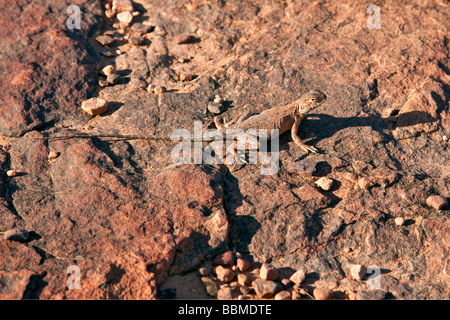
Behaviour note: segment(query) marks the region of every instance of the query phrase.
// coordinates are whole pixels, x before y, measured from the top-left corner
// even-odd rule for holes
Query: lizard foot
[[[310,152],[314,153],[317,153],[318,151],[315,147],[311,146],[303,145],[305,146],[302,146],[300,147],[308,153]]]

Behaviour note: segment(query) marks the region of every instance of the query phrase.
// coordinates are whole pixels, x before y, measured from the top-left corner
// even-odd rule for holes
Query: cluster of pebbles
[[[108,30],[94,39],[102,46],[101,54],[108,58],[112,58],[127,51],[130,46],[139,46],[143,45],[147,34],[155,30],[155,26],[139,22],[134,22],[135,18],[141,15],[141,12],[134,10],[133,3],[129,0],[114,0],[106,2],[104,14],[109,24],[112,25],[113,30]],[[120,76],[115,70],[114,65],[110,64],[105,66],[100,72],[99,85],[103,87],[114,85],[120,82]],[[89,114],[95,116],[103,113],[107,111],[107,103],[103,99],[94,98],[83,102],[82,109]],[[174,42],[179,45],[194,43],[196,38],[187,34],[182,34],[174,37]],[[159,85],[149,84],[145,84],[149,93],[161,94],[167,92],[166,87]],[[189,73],[182,73],[178,75],[178,81],[183,82],[188,82],[194,80],[196,76]],[[179,58],[178,63],[185,63],[185,59]],[[117,48],[113,50],[113,46]],[[219,110],[223,110],[222,106]]]
[[[301,269],[289,272],[284,268],[278,269],[269,262],[261,263],[252,262],[238,253],[234,254],[231,250],[217,256],[211,261],[206,262],[200,267],[198,271],[207,294],[220,300],[229,300],[233,299],[244,300],[263,299],[286,300],[311,299],[322,300],[332,299],[335,294],[332,289],[322,286],[318,286],[312,289],[303,284],[306,277],[305,271]],[[365,277],[366,267],[359,265],[355,265],[352,269],[351,274],[354,280],[361,280]]]

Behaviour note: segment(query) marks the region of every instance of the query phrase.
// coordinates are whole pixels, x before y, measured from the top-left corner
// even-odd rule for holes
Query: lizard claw
[[[308,153],[310,152],[314,153],[317,153],[318,151],[315,147],[311,146],[310,146],[305,145],[301,147]]]

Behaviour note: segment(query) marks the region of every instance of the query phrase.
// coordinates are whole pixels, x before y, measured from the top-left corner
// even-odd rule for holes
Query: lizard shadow
[[[234,250],[241,252],[247,252],[249,251],[248,247],[250,244],[253,237],[261,227],[261,225],[255,218],[250,215],[237,215],[237,209],[246,201],[248,202],[242,194],[239,187],[239,180],[228,171],[224,175],[224,195],[223,199],[224,207],[228,217],[230,226],[229,231],[229,246]]]
[[[312,137],[308,144],[314,145],[320,141],[331,137],[343,129],[354,127],[370,127],[381,135],[384,140],[389,141],[394,141],[394,137],[391,133],[391,130],[402,127],[407,127],[422,123],[429,123],[439,120],[433,117],[428,113],[423,111],[410,111],[402,114],[402,122],[394,125],[385,118],[374,115],[370,115],[362,117],[337,117],[325,114],[312,114],[307,118],[299,132],[300,135],[307,138]]]

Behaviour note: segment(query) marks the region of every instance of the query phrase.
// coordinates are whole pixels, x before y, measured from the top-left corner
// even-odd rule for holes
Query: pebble
[[[121,12],[119,12],[116,16],[117,20],[118,20],[123,23],[127,25],[131,24],[130,23],[133,19],[133,14],[132,16],[131,12],[125,11]]]
[[[104,87],[108,86],[108,83],[106,79],[99,79],[99,86]]]
[[[271,280],[257,279],[252,282],[252,285],[255,291],[256,295],[260,298],[271,298],[275,295],[279,288],[276,282],[275,282]]]
[[[193,80],[193,75],[188,73],[184,74],[180,74],[179,79],[181,81],[189,81]]]
[[[215,281],[207,277],[202,277],[201,280],[203,284],[205,287],[207,294],[213,297],[217,297],[218,292],[219,288]]]
[[[113,0],[112,3],[112,10],[116,12],[122,12],[124,11],[133,12],[134,10],[131,0]]]
[[[101,35],[101,36],[96,37],[96,41],[100,43],[101,45],[106,46],[104,45],[109,45],[113,43],[114,39],[109,36],[105,35]]]
[[[216,95],[215,99],[214,100],[215,103],[223,104],[225,101],[221,96]]]
[[[110,74],[109,76],[108,74],[106,81],[110,84],[117,84],[120,80],[120,76],[117,74]]]
[[[250,293],[251,289],[247,286],[245,285],[241,285],[240,290],[241,293],[245,295]]]
[[[179,35],[175,37],[175,43],[180,44],[188,44],[193,42],[194,38],[193,36],[185,34],[181,35]]]
[[[446,142],[449,140],[449,139],[447,135],[443,135],[442,138],[443,141]]]
[[[148,33],[152,30],[153,26],[147,25],[145,25],[141,23],[135,23],[131,25],[131,30],[134,32],[143,34]]]
[[[244,272],[248,270],[251,266],[251,263],[247,260],[240,258],[238,258],[237,261],[237,266],[239,270],[239,271]]]
[[[159,94],[165,93],[166,92],[166,88],[162,86],[156,86],[154,89],[154,93]]]
[[[304,280],[306,276],[304,271],[305,270],[299,269],[291,276],[289,280],[296,284],[301,284]]]
[[[14,177],[18,175],[18,172],[16,170],[12,169],[11,169],[7,171],[6,174],[8,177]]]
[[[207,107],[210,112],[214,114],[218,114],[222,113],[225,109],[224,105],[219,103],[213,102],[209,102]]]
[[[235,274],[231,269],[225,268],[222,266],[220,265],[216,267],[215,271],[218,279],[223,282],[230,282],[234,279],[235,275]]]
[[[200,267],[199,270],[199,274],[203,276],[208,276],[210,274],[211,270],[211,268],[207,267]]]
[[[105,12],[105,16],[110,19],[113,18],[114,18],[114,17],[116,13],[116,12],[109,9],[106,9]]]
[[[350,272],[353,279],[358,281],[363,280],[367,272],[367,268],[363,265],[355,265],[351,268]]]
[[[153,84],[149,84],[147,88],[147,91],[150,93],[154,93],[154,89],[157,87]]]
[[[48,155],[48,159],[53,159],[57,158],[60,154],[59,152],[54,151],[50,151]]]
[[[261,266],[260,271],[260,277],[261,279],[270,280],[274,280],[278,278],[278,271],[276,267],[269,263],[265,263]]]
[[[112,65],[108,65],[106,66],[102,69],[100,73],[106,76],[110,75],[111,74],[115,74],[116,72],[116,70],[114,66]]]
[[[442,209],[448,205],[448,201],[447,198],[440,195],[432,195],[434,196],[429,196],[426,200],[426,204],[431,207],[432,207],[437,210],[441,210]]]
[[[108,102],[104,99],[98,98],[93,98],[83,101],[81,106],[82,110],[91,115],[99,115],[107,111]]]
[[[143,44],[144,40],[141,36],[133,36],[128,39],[128,42],[132,45],[138,46]]]
[[[291,300],[292,298],[292,296],[290,292],[285,290],[279,292],[275,295],[274,300]]]
[[[322,189],[326,191],[328,191],[332,188],[333,184],[333,180],[329,178],[323,177],[322,177],[314,183]]]
[[[292,285],[292,281],[290,279],[284,278],[282,279],[280,280],[282,281],[280,281],[282,285],[286,288],[290,287]]]
[[[23,229],[13,229],[5,232],[3,238],[5,239],[3,240],[18,241],[24,241],[28,240],[29,236],[29,232],[27,230]]]
[[[223,287],[222,289],[221,287],[217,294],[217,299],[220,300],[231,300],[235,298],[237,294],[236,291],[229,287]]]
[[[386,119],[388,117],[397,115],[399,111],[397,108],[388,108],[383,111],[383,115]]]
[[[400,217],[398,217],[394,219],[395,224],[400,226],[404,225],[405,221],[404,218]]]
[[[316,300],[326,300],[331,299],[333,295],[333,291],[332,291],[327,288],[322,287],[320,288],[315,288],[313,292],[313,295]]]
[[[227,251],[218,255],[214,258],[213,263],[215,265],[230,266],[234,265],[235,261],[233,252],[231,251]]]
[[[114,57],[115,54],[111,51],[109,50],[102,50],[101,53],[103,56],[108,57]]]
[[[237,276],[237,280],[240,285],[243,286],[250,286],[253,280],[254,280],[254,276],[252,276],[248,274],[243,273],[239,273]]]

